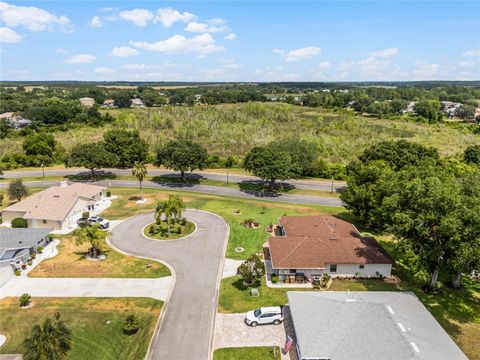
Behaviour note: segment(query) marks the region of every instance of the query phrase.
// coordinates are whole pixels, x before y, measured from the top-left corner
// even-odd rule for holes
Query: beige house
[[[93,98],[89,97],[82,97],[84,98],[80,98],[79,100],[82,106],[88,107],[92,107],[95,103],[95,100]]]
[[[68,184],[62,181],[59,186],[54,186],[33,195],[21,201],[6,208],[2,212],[3,222],[8,225],[14,218],[22,218],[26,219],[29,228],[49,228],[60,230],[72,228],[76,227],[77,220],[81,218],[83,212],[88,211],[92,214],[95,214],[107,207],[111,203],[106,197],[106,187],[79,183]]]

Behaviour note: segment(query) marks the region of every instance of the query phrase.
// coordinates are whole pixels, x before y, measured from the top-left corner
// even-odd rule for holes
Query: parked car
[[[90,225],[99,224],[100,226],[100,228],[105,229],[109,228],[110,223],[109,222],[109,221],[98,216],[91,216],[88,220],[88,224]]]
[[[282,322],[284,318],[283,316],[281,307],[277,306],[272,307],[263,307],[247,312],[245,318],[245,323],[250,326],[254,327],[260,324],[271,324],[278,325]]]

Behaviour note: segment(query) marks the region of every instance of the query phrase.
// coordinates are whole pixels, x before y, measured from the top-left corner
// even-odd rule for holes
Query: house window
[[[365,265],[364,264],[360,264],[359,267],[359,269],[364,269]]]
[[[289,272],[291,274],[295,274],[296,273],[296,269],[290,269]]]
[[[43,221],[42,219],[43,224],[46,224],[47,222],[48,221],[44,219]]]
[[[330,272],[333,273],[337,272],[337,264],[331,264],[330,267]]]

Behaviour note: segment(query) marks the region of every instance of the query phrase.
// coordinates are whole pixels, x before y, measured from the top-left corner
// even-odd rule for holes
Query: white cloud
[[[58,26],[63,30],[68,31],[71,25],[70,19],[65,16],[57,16],[45,10],[35,7],[30,7],[11,5],[5,2],[0,2],[0,21],[10,27],[23,26],[32,31],[40,31],[53,28],[54,26]]]
[[[237,63],[232,59],[226,59],[222,61],[222,67],[226,69],[236,69],[243,68],[243,65]]]
[[[91,27],[102,27],[103,25],[101,18],[99,16],[95,16],[90,20],[89,25]]]
[[[94,69],[94,73],[105,75],[109,75],[114,73],[115,71],[112,69],[105,67],[98,67]]]
[[[230,33],[224,37],[224,39],[232,41],[236,39],[237,37],[238,36],[234,33]]]
[[[92,55],[88,54],[80,54],[78,55],[72,56],[64,60],[63,62],[67,64],[80,64],[91,63],[96,60],[96,57]]]
[[[415,79],[422,80],[428,80],[434,78],[438,72],[439,68],[440,68],[439,64],[434,63],[430,64],[424,61],[416,61],[415,64],[413,72],[415,77]]]
[[[127,70],[153,70],[158,69],[173,68],[177,66],[176,64],[170,63],[165,63],[161,64],[123,64],[120,68]]]
[[[99,8],[98,11],[103,12],[111,12],[117,10],[116,8],[110,7],[101,7],[103,8]]]
[[[302,60],[310,58],[318,55],[321,53],[321,49],[317,47],[308,46],[308,47],[301,48],[293,50],[286,52],[284,50],[278,49],[273,49],[273,53],[274,52],[278,54],[281,54],[285,61],[290,62]]]
[[[68,53],[68,51],[62,48],[57,49],[55,52],[58,53],[64,54]]]
[[[195,21],[193,21],[188,23],[184,30],[188,32],[201,33],[206,33],[204,32],[212,33],[221,32],[225,32],[229,30],[229,28],[225,26],[211,26],[208,24]]]
[[[322,61],[318,66],[319,69],[326,69],[331,67],[331,63],[328,61]]]
[[[7,43],[17,43],[21,41],[23,37],[23,36],[19,34],[13,30],[10,29],[5,27],[1,27],[0,30],[0,42]]]
[[[399,52],[398,48],[387,48],[385,49],[379,50],[371,53],[370,56],[373,57],[380,57],[385,58],[394,56],[398,54]]]
[[[471,50],[465,51],[462,55],[462,56],[467,57],[480,57],[480,49],[473,49]]]
[[[161,8],[157,10],[157,15],[154,21],[160,22],[164,26],[168,28],[172,26],[176,22],[181,21],[185,23],[189,22],[197,18],[195,15],[188,12],[181,13],[177,10],[170,7],[165,8]]]
[[[131,47],[125,46],[122,46],[118,47],[114,47],[111,52],[110,54],[111,56],[120,57],[127,57],[134,56],[139,54],[139,51]]]
[[[119,17],[124,20],[129,21],[133,23],[138,26],[142,27],[147,25],[147,23],[154,19],[154,16],[149,10],[145,9],[135,9],[131,10],[122,11],[119,13]]]
[[[198,35],[191,38],[187,38],[181,35],[175,35],[165,40],[162,40],[154,43],[142,42],[132,42],[132,45],[138,48],[169,54],[179,54],[192,52],[204,56],[209,53],[223,51],[223,47],[215,44],[215,41],[211,34],[205,33],[207,34]]]

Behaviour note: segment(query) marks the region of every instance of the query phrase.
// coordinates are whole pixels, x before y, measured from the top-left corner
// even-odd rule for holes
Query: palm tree
[[[185,208],[185,205],[182,199],[177,195],[170,195],[169,198],[168,202],[170,203],[171,208],[174,215],[175,222],[177,222],[182,216],[182,212]]]
[[[94,224],[96,225],[88,226],[78,230],[75,242],[77,246],[82,244],[86,242],[90,243],[91,247],[88,252],[92,258],[97,258],[101,251],[102,244],[106,237],[107,231],[101,230],[98,224]]]
[[[157,224],[161,224],[163,215],[165,215],[167,227],[168,235],[170,235],[170,219],[172,215],[173,211],[171,202],[168,200],[166,201],[160,202],[160,201],[157,203],[155,215],[155,220]]]
[[[138,179],[140,186],[141,194],[141,198],[142,202],[144,200],[142,183],[144,179],[148,173],[146,165],[142,162],[135,162],[133,167],[132,170],[132,176],[136,177]]]
[[[49,318],[44,321],[43,326],[37,324],[32,328],[32,332],[30,336],[24,340],[24,345],[25,349],[24,358],[26,360],[60,360],[65,359],[71,347],[72,340],[71,331],[63,322],[58,320],[54,322]]]

